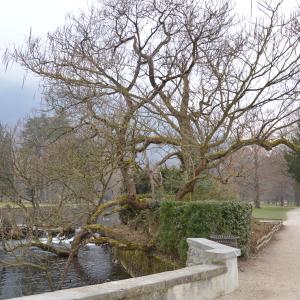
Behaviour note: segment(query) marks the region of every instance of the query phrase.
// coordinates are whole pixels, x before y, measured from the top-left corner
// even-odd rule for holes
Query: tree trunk
[[[154,201],[156,199],[155,186],[156,186],[155,183],[153,172],[152,170],[149,170],[149,175],[151,190],[151,196]]]
[[[283,207],[284,205],[284,198],[282,193],[281,192],[280,201],[280,206]]]
[[[201,159],[200,163],[196,169],[194,175],[194,177],[185,183],[182,188],[180,188],[176,195],[176,199],[177,201],[181,201],[184,197],[186,195],[190,193],[194,192],[196,184],[201,174],[205,169],[206,171],[207,163],[206,159]]]
[[[255,198],[254,200],[255,208],[259,208],[261,207],[260,198],[260,190],[259,173],[259,159],[258,154],[259,148],[256,146],[254,146],[254,180]]]
[[[295,204],[297,207],[300,206],[300,187],[298,183],[296,182],[294,182],[293,188],[294,190]]]
[[[155,170],[153,169],[151,169],[150,164],[148,157],[146,157],[146,165],[145,169],[148,176],[150,182],[151,192],[151,196],[154,201],[156,199],[155,186],[156,188],[154,177]]]

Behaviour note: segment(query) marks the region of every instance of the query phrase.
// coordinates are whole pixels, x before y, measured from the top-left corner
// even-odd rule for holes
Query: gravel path
[[[270,299],[275,300],[300,300],[300,208],[288,211],[288,220],[283,224],[285,225],[273,238],[271,243],[254,258],[249,259],[247,262],[241,264],[241,268],[244,272],[239,271],[239,276],[240,288],[230,295],[219,298],[217,300],[266,300]]]

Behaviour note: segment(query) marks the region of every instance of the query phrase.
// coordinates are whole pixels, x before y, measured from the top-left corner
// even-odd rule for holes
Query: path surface
[[[240,289],[229,295],[217,299],[220,300],[266,300],[270,299],[275,300],[300,300],[300,208],[288,211],[288,219],[284,224],[285,226],[274,236],[272,241],[265,249],[260,252],[256,258],[252,258],[245,263],[241,265],[244,271],[239,273]]]

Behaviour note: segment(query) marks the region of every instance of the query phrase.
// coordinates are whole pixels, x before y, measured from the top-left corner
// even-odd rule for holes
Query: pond
[[[51,280],[49,282],[46,272],[35,268],[23,267],[14,267],[0,266],[0,299],[7,299],[22,296],[47,292],[57,289],[61,276],[62,271],[66,262],[66,258],[59,258],[49,253],[43,252],[37,249],[30,249],[31,257],[38,257],[44,259],[48,266]],[[125,279],[130,277],[120,265],[114,263],[110,247],[89,245],[80,250],[78,257],[74,260],[64,281],[63,288],[70,288],[106,282],[116,280]],[[0,249],[0,260],[5,260],[9,259],[6,253]]]

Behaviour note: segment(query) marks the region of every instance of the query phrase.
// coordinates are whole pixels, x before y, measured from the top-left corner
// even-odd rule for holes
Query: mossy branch
[[[246,146],[255,145],[261,146],[263,148],[268,151],[269,151],[276,147],[280,145],[284,145],[296,152],[300,153],[300,145],[288,140],[288,139],[283,138],[279,138],[279,139],[270,140],[252,139],[240,140],[236,142],[227,149],[223,151],[220,151],[215,153],[211,153],[207,155],[207,159],[211,161],[214,160],[220,159]]]
[[[18,249],[25,248],[36,247],[42,250],[50,252],[58,256],[63,257],[68,257],[70,253],[70,250],[61,248],[50,244],[45,244],[38,241],[32,241],[34,242],[22,243],[21,243],[13,247],[10,247],[4,246],[4,250],[7,252],[13,252]]]
[[[133,250],[148,251],[153,250],[154,246],[154,244],[148,244],[148,245],[121,240],[118,240],[107,237],[101,237],[97,238],[93,237],[85,241],[87,243],[93,243],[97,245],[100,245],[108,243],[111,247],[114,247],[120,249],[129,250]]]
[[[91,224],[96,222],[98,217],[106,210],[111,207],[120,205],[125,204],[126,200],[126,196],[122,195],[121,195],[115,199],[108,201],[97,206],[96,208],[91,215],[90,215],[88,219],[87,224]]]

